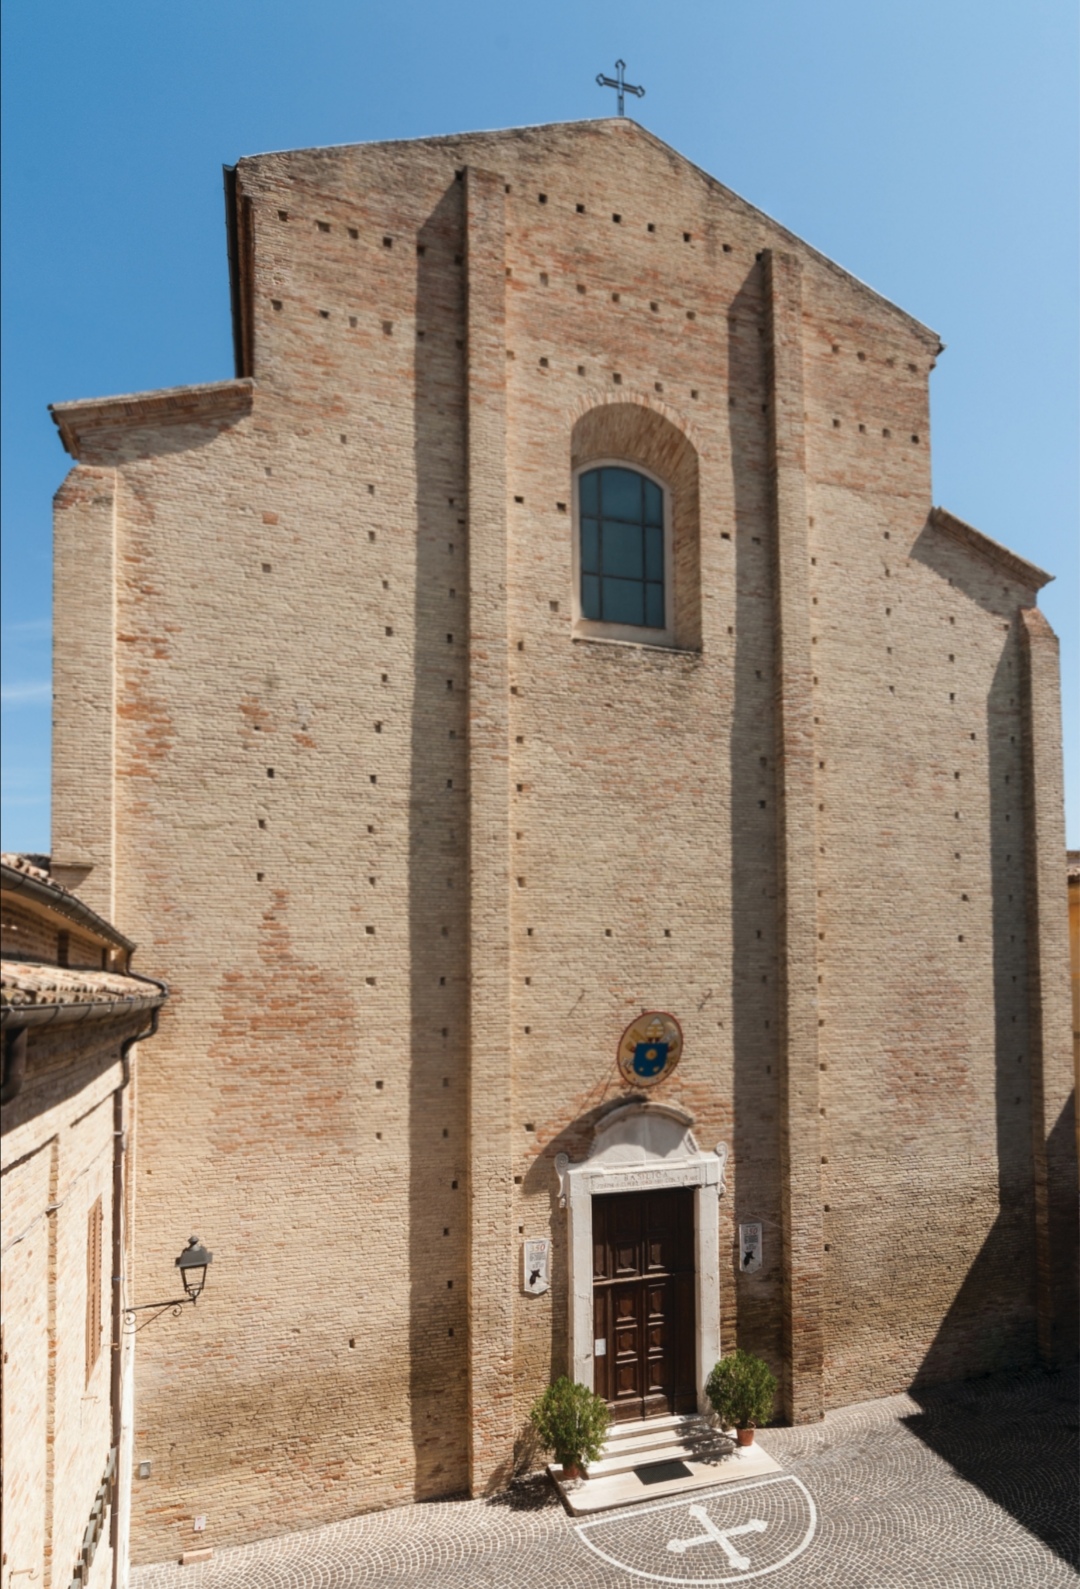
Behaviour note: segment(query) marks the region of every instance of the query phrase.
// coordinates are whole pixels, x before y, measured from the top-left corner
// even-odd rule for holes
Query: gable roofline
[[[736,193],[674,147],[629,116],[613,116],[469,131],[404,139],[366,140],[358,143],[309,146],[305,148],[270,151],[240,158],[236,167],[282,156],[376,148],[407,148],[412,145],[457,146],[464,142],[524,134],[591,128],[608,125],[631,129],[659,150],[672,157],[698,176],[709,189],[733,204],[749,216],[764,221],[791,245],[804,252],[833,274],[890,312],[926,343],[934,357],[946,348],[938,333],[760,208]]]
[[[929,517],[930,523],[939,530],[993,564],[1011,578],[1036,592],[1055,579],[1053,575],[1015,553],[941,507],[932,507]]]

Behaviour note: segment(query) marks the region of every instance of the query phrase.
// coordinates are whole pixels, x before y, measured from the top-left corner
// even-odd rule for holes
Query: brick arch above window
[[[617,390],[584,390],[566,410],[568,428],[574,430],[581,419],[600,409],[634,407],[643,409],[667,421],[675,431],[679,432],[699,455],[704,453],[704,445],[691,418],[673,405],[649,392],[633,387],[622,387]]]
[[[666,485],[670,517],[673,632],[671,643],[682,649],[700,649],[701,642],[699,452],[685,426],[650,400],[633,398],[595,402],[577,415],[572,427],[570,468],[575,490],[578,474],[593,462],[622,462],[631,468],[637,466]]]

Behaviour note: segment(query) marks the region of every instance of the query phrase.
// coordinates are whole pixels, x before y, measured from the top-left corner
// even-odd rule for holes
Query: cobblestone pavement
[[[183,1568],[169,1564],[137,1569],[132,1589],[343,1589],[371,1585],[407,1589],[645,1589],[645,1584],[720,1585],[762,1578],[771,1589],[891,1589],[916,1584],[933,1589],[1050,1589],[1077,1583],[1077,1376],[1034,1372],[894,1397],[830,1413],[822,1425],[768,1431],[759,1439],[784,1467],[782,1474],[573,1520],[543,1478],[529,1480],[505,1497],[411,1505],[218,1553],[213,1562]]]

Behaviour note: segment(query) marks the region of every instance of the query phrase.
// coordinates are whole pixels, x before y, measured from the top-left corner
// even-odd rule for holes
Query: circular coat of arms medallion
[[[617,1062],[623,1081],[630,1086],[653,1086],[670,1075],[681,1057],[683,1042],[682,1030],[674,1016],[665,1012],[647,1011],[631,1023],[624,1031],[618,1045]]]

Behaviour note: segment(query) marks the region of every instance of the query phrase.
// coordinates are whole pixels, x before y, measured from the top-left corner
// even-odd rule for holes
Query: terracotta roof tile
[[[53,888],[63,894],[69,893],[49,873],[49,856],[22,854],[11,852],[0,853],[0,863]]]
[[[130,1000],[145,1000],[159,996],[156,986],[141,979],[94,969],[61,968],[55,965],[4,959],[0,964],[0,1005],[7,1007],[25,1007],[58,1004],[120,1004]]]

